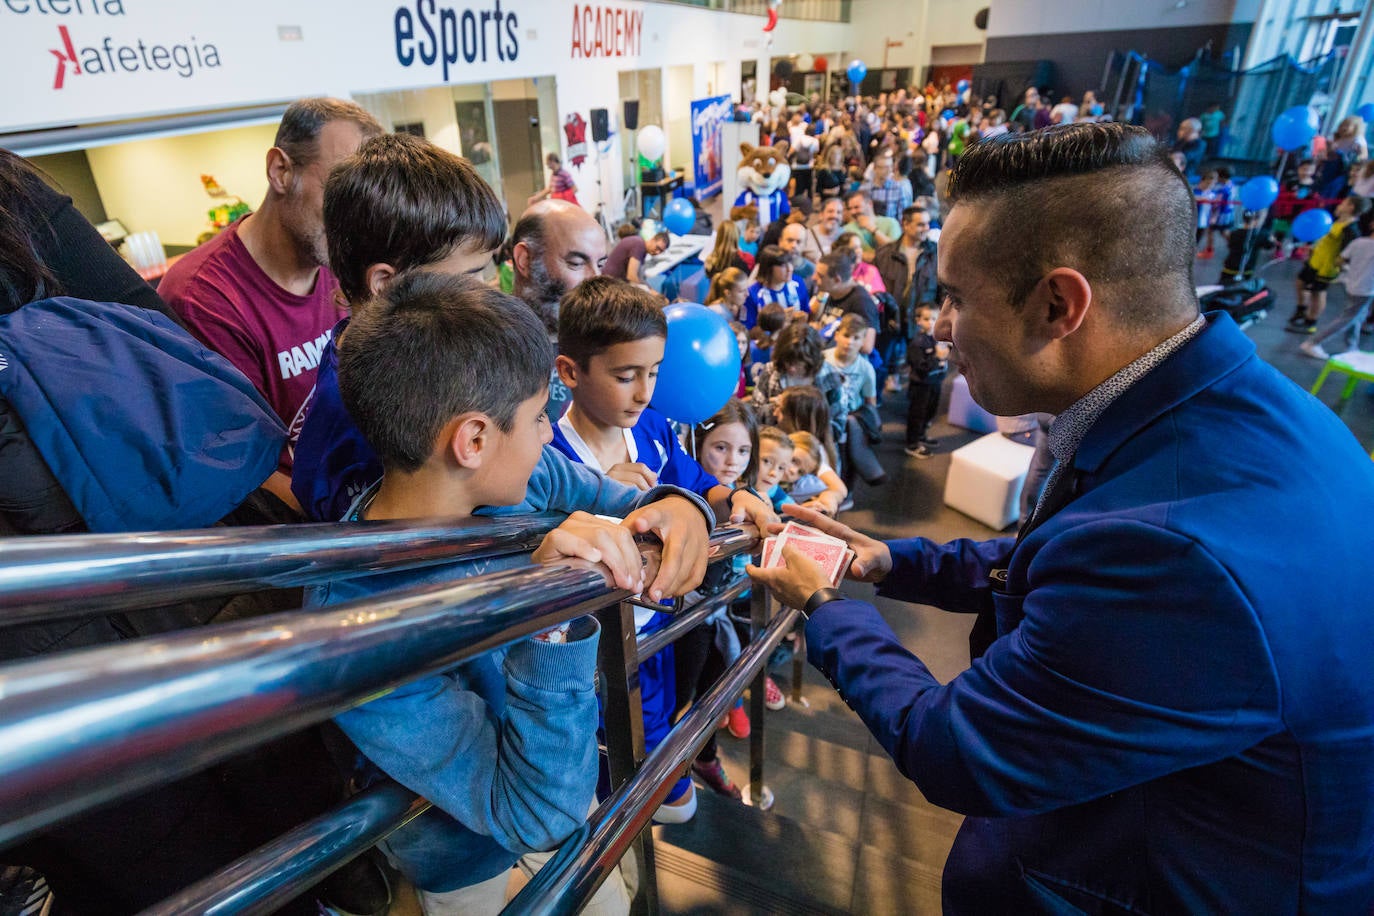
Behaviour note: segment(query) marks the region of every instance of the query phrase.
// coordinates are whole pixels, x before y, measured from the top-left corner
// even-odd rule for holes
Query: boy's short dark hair
[[[756,328],[773,335],[786,326],[788,309],[778,303],[768,303],[759,310],[756,320]]]
[[[843,316],[837,329],[852,337],[861,334],[869,329],[870,325],[866,318],[859,313],[847,313]]]
[[[415,270],[397,278],[364,308],[356,311],[339,348],[338,378],[343,403],[388,470],[416,471],[430,458],[442,428],[456,416],[473,410],[489,415],[503,431],[508,431],[521,404],[542,392],[548,385],[554,352],[542,323],[526,303],[472,278]]]
[[[366,268],[379,263],[389,264],[399,272],[441,260],[463,244],[475,251],[499,249],[507,233],[506,217],[498,198],[469,162],[422,138],[408,134],[386,134],[368,141],[353,155],[334,168],[325,187],[324,220],[331,269],[339,280],[341,290],[351,303],[360,303],[372,297],[366,281]]]
[[[856,264],[856,260],[851,250],[847,248],[834,248],[828,253],[822,257],[819,263],[825,265],[830,279],[837,282],[844,283],[851,281]]]
[[[1356,216],[1362,215],[1371,209],[1371,199],[1362,196],[1353,194],[1346,198],[1350,201]]]
[[[933,302],[920,302],[915,307],[915,314],[919,315],[923,311],[930,311],[938,315],[940,308],[940,304]]]
[[[904,223],[913,217],[918,214],[924,214],[929,215],[929,209],[923,206],[913,204],[903,209],[901,216],[901,222]]]
[[[807,323],[790,323],[779,333],[771,355],[771,361],[780,371],[786,371],[786,367],[795,365],[801,366],[806,375],[814,375],[821,370],[823,362],[823,346],[819,333]]]
[[[657,295],[620,279],[608,277],[596,277],[586,280],[563,296],[559,306],[558,335],[559,353],[572,359],[584,370],[592,357],[616,345],[652,337],[667,338],[667,324]]]
[[[1230,169],[1223,166],[1224,167],[1219,167],[1215,170],[1217,175],[1223,181],[1228,181],[1232,177],[1232,173]]]

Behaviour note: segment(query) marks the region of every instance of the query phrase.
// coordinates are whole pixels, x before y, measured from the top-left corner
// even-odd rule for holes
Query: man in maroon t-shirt
[[[332,167],[356,151],[365,139],[383,132],[381,125],[358,104],[334,99],[317,98],[298,101],[287,108],[267,159],[268,192],[260,208],[177,261],[162,280],[157,291],[202,342],[228,359],[254,383],[291,431],[278,471],[264,486],[293,505],[289,484],[293,448],[314,383],[319,354],[343,310],[337,282],[326,266],[328,258],[323,225],[323,187]]]
[[[627,280],[632,283],[641,284],[647,282],[642,268],[647,257],[659,255],[669,247],[670,238],[668,232],[662,231],[647,239],[641,238],[638,234],[621,239],[612,250],[605,263],[602,273],[606,276]]]

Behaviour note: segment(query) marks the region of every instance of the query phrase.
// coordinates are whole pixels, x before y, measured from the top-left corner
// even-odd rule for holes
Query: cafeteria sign
[[[703,200],[721,192],[723,185],[722,162],[722,123],[729,120],[732,114],[731,97],[727,95],[691,102],[691,121],[694,169],[694,184],[698,200]]]

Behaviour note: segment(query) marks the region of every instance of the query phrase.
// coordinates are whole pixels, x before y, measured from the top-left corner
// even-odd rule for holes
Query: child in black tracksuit
[[[930,450],[937,442],[928,436],[930,425],[937,412],[942,386],[948,367],[949,344],[936,341],[932,335],[937,312],[934,305],[918,305],[916,312],[916,333],[909,342],[907,356],[910,379],[905,453],[921,459],[928,458],[934,453]]]

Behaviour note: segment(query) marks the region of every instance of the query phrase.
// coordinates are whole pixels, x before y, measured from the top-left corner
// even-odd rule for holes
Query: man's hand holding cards
[[[793,521],[788,521],[780,534],[768,538],[764,541],[760,561],[760,569],[772,569],[784,566],[783,553],[784,548],[790,546],[802,555],[814,561],[832,586],[839,586],[854,557],[854,553],[843,540],[826,534],[816,529]]]

